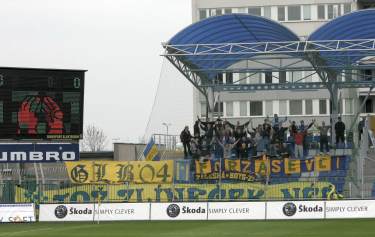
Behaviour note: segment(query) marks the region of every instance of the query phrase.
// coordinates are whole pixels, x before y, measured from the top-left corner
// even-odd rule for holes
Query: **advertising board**
[[[375,218],[375,200],[353,200],[349,201],[327,201],[326,204],[326,217],[327,219],[336,218],[338,219],[343,218]]]
[[[266,206],[267,212],[267,219],[324,219],[324,201],[290,201],[288,202],[267,202]]]
[[[30,203],[27,203],[23,204],[0,204],[0,223],[19,222],[35,222],[35,217],[34,204]]]
[[[260,220],[265,219],[265,202],[209,202],[208,205],[208,220]]]
[[[40,205],[40,213],[39,220],[42,221],[104,221],[129,220],[149,220],[150,210],[150,203],[104,203],[102,204],[44,204]]]
[[[45,163],[63,161],[75,161],[79,160],[80,156],[79,149],[79,144],[62,143],[60,144],[35,144],[27,143],[9,144],[5,143],[0,145],[0,163],[29,163],[27,162],[36,163]]]
[[[151,203],[151,220],[207,220],[207,203],[195,202],[193,203]]]

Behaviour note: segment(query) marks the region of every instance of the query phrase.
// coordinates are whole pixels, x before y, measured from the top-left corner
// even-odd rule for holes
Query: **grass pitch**
[[[212,236],[216,237],[225,236],[242,237],[246,236],[261,237],[337,237],[375,237],[375,220],[371,219],[355,220],[335,220],[281,221],[191,221],[139,222],[103,222],[99,224],[93,223],[72,222],[68,223],[43,223],[21,224],[0,224],[0,237],[16,237],[18,236],[27,237],[33,236],[40,237],[124,237],[122,236],[137,237],[149,236],[156,237],[203,237]]]

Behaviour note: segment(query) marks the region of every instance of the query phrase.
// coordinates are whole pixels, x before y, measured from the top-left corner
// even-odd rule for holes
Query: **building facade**
[[[375,1],[331,0],[254,0],[192,0],[192,9],[193,23],[210,17],[234,13],[250,14],[269,18],[282,24],[291,30],[303,40],[307,38],[311,33],[327,22],[337,17],[363,8],[374,7]],[[288,119],[297,121],[302,120],[308,121],[315,117],[319,122],[324,120],[329,124],[330,104],[329,94],[327,90],[310,90],[308,91],[264,91],[233,93],[221,92],[216,103],[214,116],[220,116],[232,122],[236,121],[245,122],[250,118],[254,121],[254,125],[261,123],[266,116],[271,117],[275,114],[288,117]],[[247,73],[228,73],[218,76],[219,83],[240,84],[275,83],[300,82],[320,82],[319,76],[314,71],[281,71],[283,72]],[[359,105],[367,93],[368,89],[344,89],[340,95],[339,113],[349,122],[353,118]],[[206,117],[206,100],[198,91],[194,90],[194,117]],[[362,113],[375,113],[375,105],[372,101],[375,96],[370,96]],[[341,80],[354,77],[351,73],[343,74]],[[372,71],[364,73],[370,77],[374,76]]]

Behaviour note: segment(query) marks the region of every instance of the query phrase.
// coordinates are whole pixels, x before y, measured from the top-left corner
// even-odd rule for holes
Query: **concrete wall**
[[[121,143],[114,143],[114,160],[117,161],[132,161],[137,160],[137,156],[142,152],[146,144]]]

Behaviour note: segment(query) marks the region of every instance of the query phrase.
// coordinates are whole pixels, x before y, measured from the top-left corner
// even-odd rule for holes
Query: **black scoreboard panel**
[[[70,139],[74,140],[82,138],[83,126],[84,82],[84,77],[85,71],[81,70],[36,69],[20,68],[0,68],[0,139]]]

